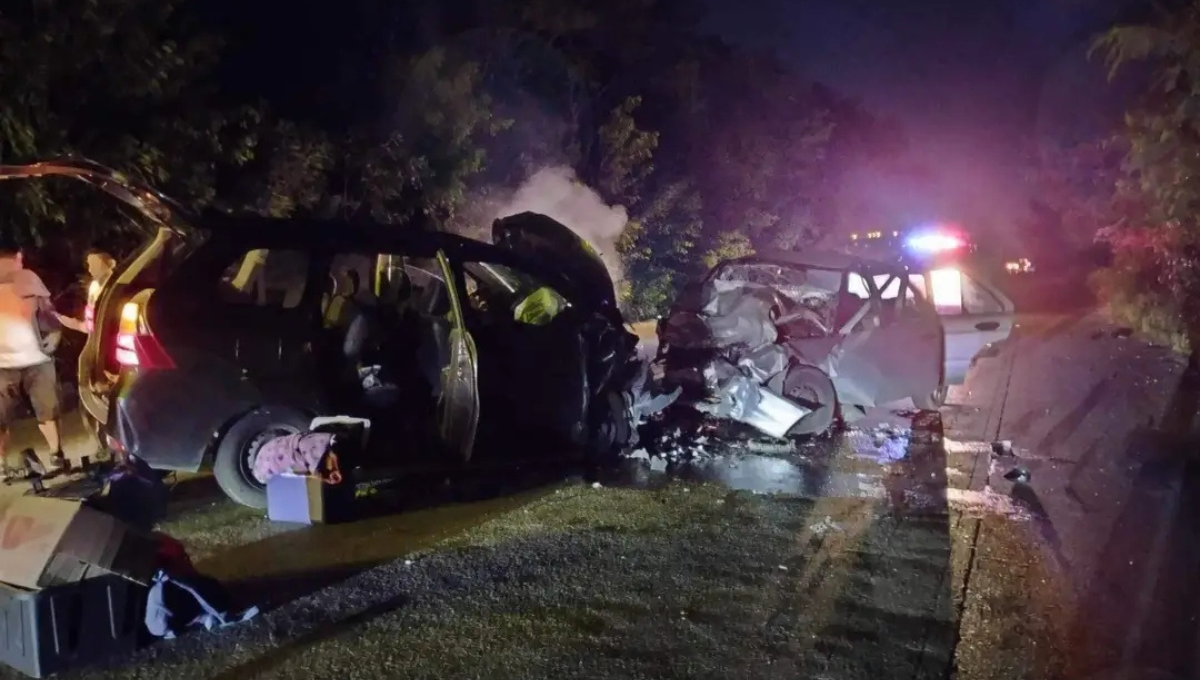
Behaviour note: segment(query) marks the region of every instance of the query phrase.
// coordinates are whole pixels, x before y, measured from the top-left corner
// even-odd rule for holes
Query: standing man
[[[84,319],[77,319],[54,313],[63,326],[82,333],[90,333],[93,320],[91,316],[94,311],[97,300],[102,289],[115,267],[116,263],[115,258],[104,250],[93,248],[88,251],[85,258],[85,266],[90,278],[87,294],[87,299]]]
[[[68,468],[60,436],[58,385],[53,359],[43,348],[39,320],[52,312],[50,294],[41,279],[33,272],[24,268],[20,248],[4,245],[0,247],[0,450],[6,458],[11,425],[16,416],[17,406],[25,399],[32,406],[39,428],[52,453],[52,467],[62,469]],[[21,467],[36,474],[45,473],[38,459],[34,456]]]

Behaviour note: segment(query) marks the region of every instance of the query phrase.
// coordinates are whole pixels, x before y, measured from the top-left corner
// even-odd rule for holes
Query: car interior
[[[340,407],[354,415],[371,418],[379,430],[387,430],[407,441],[428,441],[441,386],[442,369],[449,363],[450,321],[446,318],[451,308],[446,284],[431,271],[431,263],[402,257],[343,254],[335,258],[329,276],[322,309],[323,333],[317,360]]]

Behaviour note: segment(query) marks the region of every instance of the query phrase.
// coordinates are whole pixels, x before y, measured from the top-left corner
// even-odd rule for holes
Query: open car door
[[[945,383],[950,384],[962,384],[974,359],[986,349],[1007,339],[1011,333],[1015,322],[1015,307],[1009,298],[996,288],[956,268],[945,268],[931,271],[922,276],[932,301],[941,317],[945,333]]]
[[[447,258],[443,250],[437,253],[437,262],[447,289],[450,305],[446,318],[449,323],[448,362],[442,369],[440,394],[437,407],[439,436],[446,447],[461,456],[463,462],[468,462],[472,456],[479,417],[478,364],[475,343],[465,326],[459,293]]]

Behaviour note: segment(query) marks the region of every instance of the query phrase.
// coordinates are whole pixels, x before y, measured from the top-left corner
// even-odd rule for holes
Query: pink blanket
[[[332,446],[333,433],[314,432],[293,434],[276,438],[265,443],[258,452],[253,467],[253,475],[260,482],[265,484],[269,479],[279,474],[287,472],[303,475],[314,474],[318,472],[320,462]]]

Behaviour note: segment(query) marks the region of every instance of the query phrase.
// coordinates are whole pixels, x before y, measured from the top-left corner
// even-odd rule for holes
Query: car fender
[[[230,422],[264,403],[279,403],[311,411],[315,406],[308,388],[301,384],[257,384],[245,378],[241,370],[231,363],[210,359],[196,364],[181,362],[187,369],[165,370],[145,370],[133,380],[123,379],[115,402],[117,413],[109,431],[128,452],[144,460],[155,469],[194,471],[200,469],[214,442]]]

